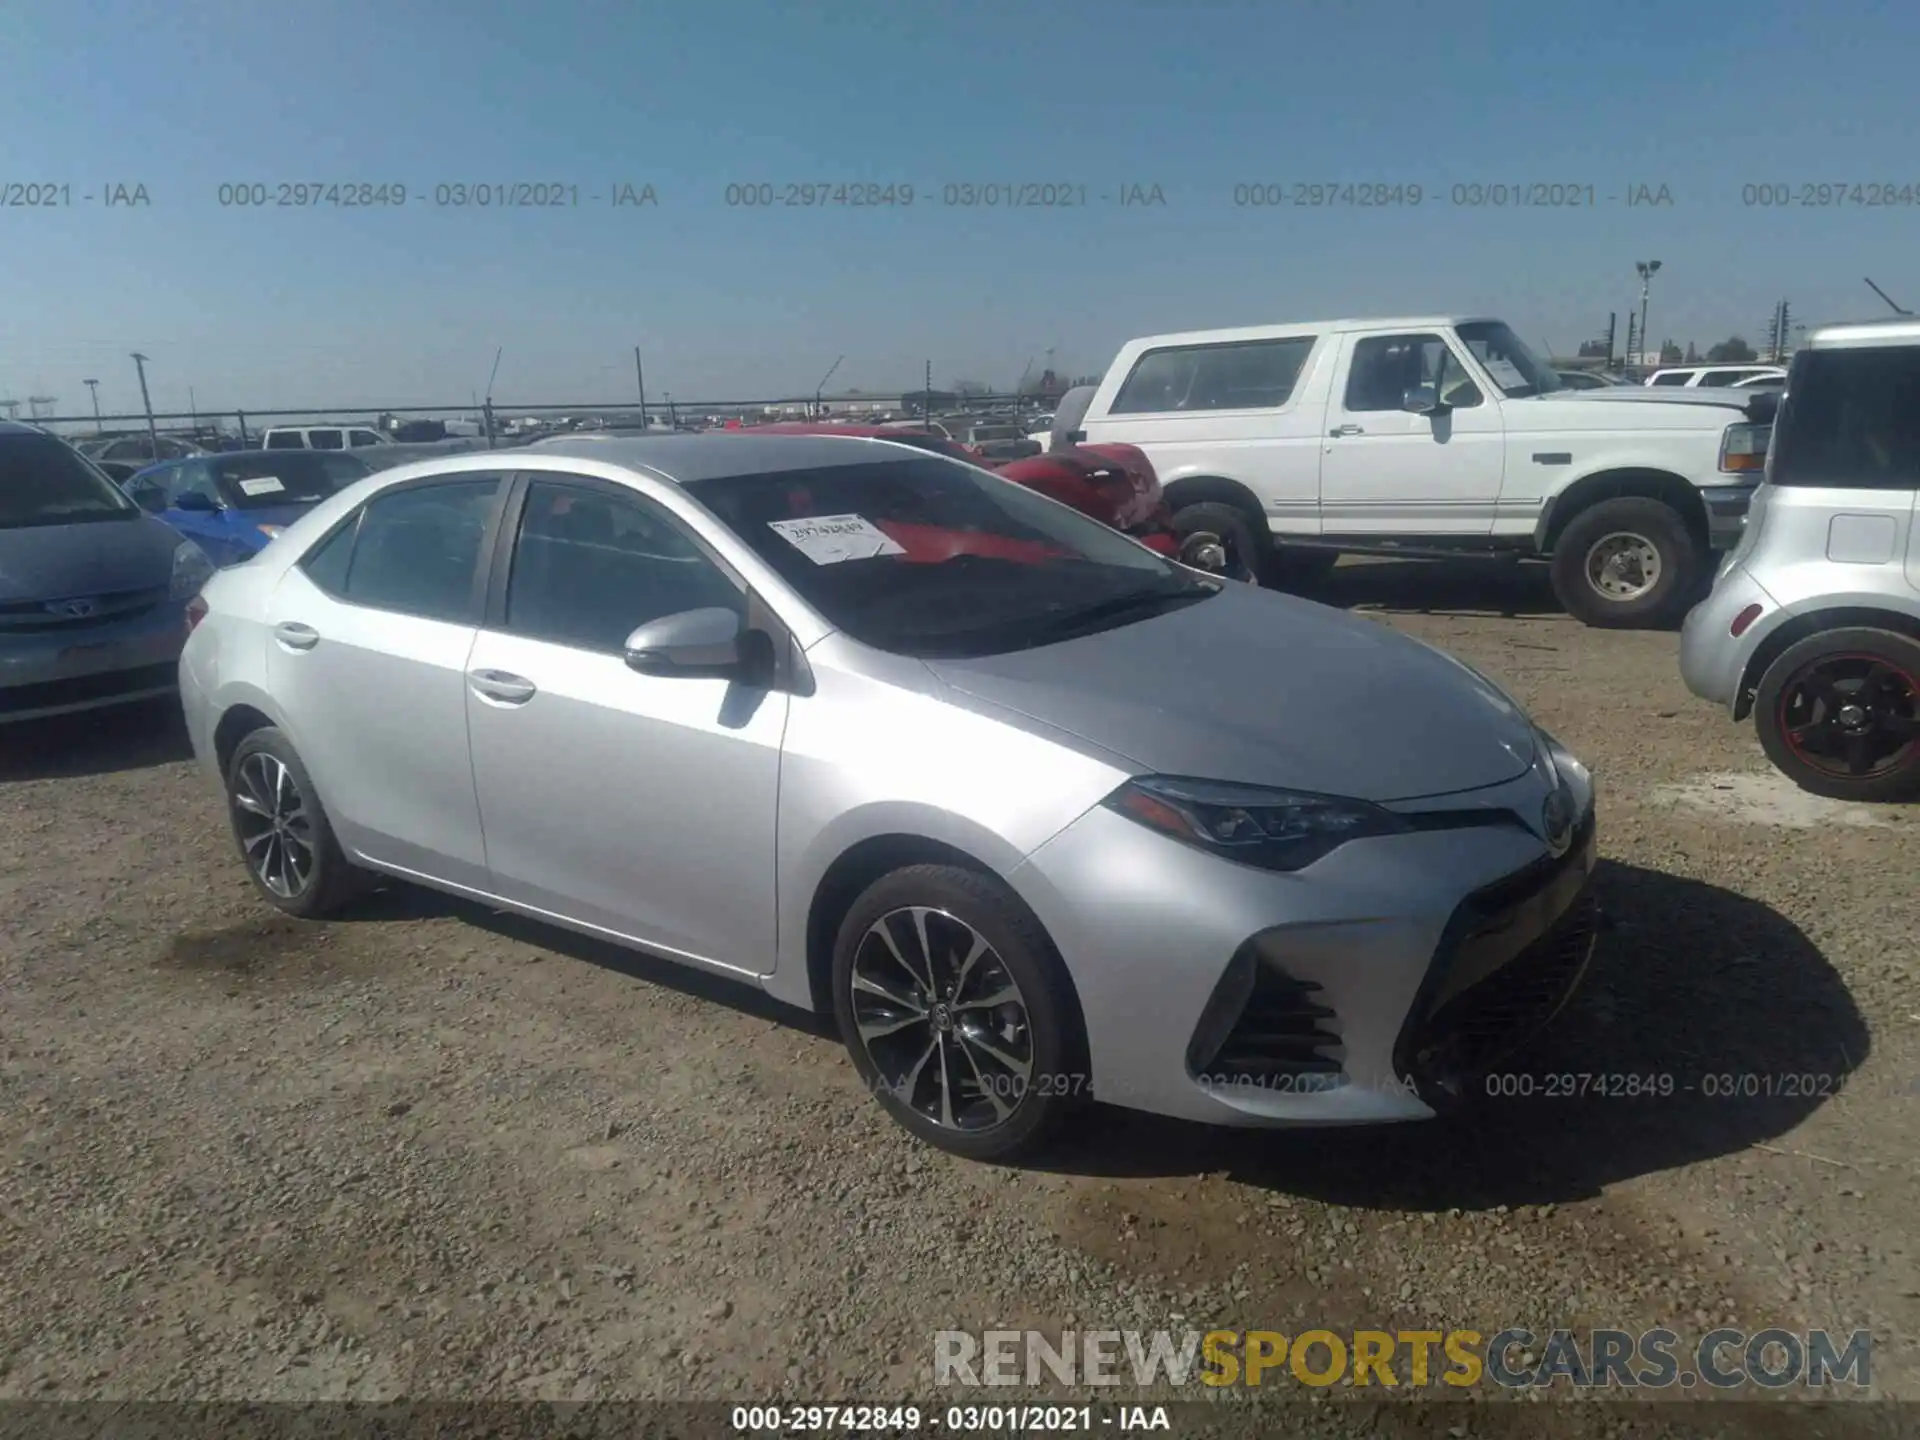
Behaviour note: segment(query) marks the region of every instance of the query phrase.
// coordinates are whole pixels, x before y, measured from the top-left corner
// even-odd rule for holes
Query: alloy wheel
[[[1638,599],[1653,590],[1660,580],[1662,565],[1658,548],[1646,537],[1628,532],[1614,532],[1599,538],[1587,550],[1585,569],[1589,582],[1595,591],[1614,602],[1624,603]]]
[[[1872,654],[1840,653],[1819,658],[1792,677],[1780,694],[1779,729],[1796,755],[1812,767],[1836,778],[1863,779],[1890,773],[1908,761],[1920,739],[1920,684],[1903,670]]]
[[[989,1130],[1007,1121],[1021,1103],[1033,1078],[1034,1043],[1026,1002],[1009,968],[985,937],[966,922],[943,910],[917,906],[891,910],[870,926],[859,942],[852,962],[852,1008],[859,1042],[876,1071],[878,1083],[899,1103],[935,1125],[968,1133]]]
[[[289,768],[273,754],[258,750],[246,756],[236,770],[231,792],[237,831],[245,858],[256,879],[273,894],[287,900],[301,895],[312,881],[316,866],[316,842],[306,800]]]

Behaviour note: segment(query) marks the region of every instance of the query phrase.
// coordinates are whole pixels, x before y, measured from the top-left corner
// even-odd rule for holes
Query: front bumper
[[[0,628],[0,725],[123,704],[172,693],[177,684],[177,663],[187,635],[184,602],[162,601],[137,614],[116,616],[98,624],[79,620],[35,629]]]
[[[1767,615],[1781,607],[1742,564],[1724,570],[1717,578],[1710,594],[1687,614],[1682,626],[1679,661],[1683,681],[1695,696],[1726,707],[1738,719],[1743,713],[1742,680],[1763,636],[1771,630]],[[1737,638],[1730,633],[1733,620],[1744,610],[1758,603],[1763,613]]]
[[[1170,840],[1102,808],[1088,814],[1033,855],[1014,877],[1057,943],[1074,981],[1087,1031],[1090,1092],[1103,1101],[1178,1118],[1245,1126],[1375,1123],[1429,1118],[1557,1012],[1583,974],[1598,929],[1589,887],[1593,858],[1592,811],[1565,857],[1552,859],[1541,839],[1517,823],[1428,830],[1350,843],[1301,874],[1283,875],[1234,864]],[[1515,782],[1515,813],[1538,813],[1540,788]]]
[[[1699,492],[1707,509],[1709,547],[1715,551],[1729,550],[1739,543],[1757,484],[1741,484],[1729,486],[1701,487]]]

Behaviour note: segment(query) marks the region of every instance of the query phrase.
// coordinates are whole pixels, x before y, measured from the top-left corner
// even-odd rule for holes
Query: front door
[[[493,888],[502,898],[708,963],[760,974],[772,970],[775,951],[775,823],[788,694],[711,678],[664,678],[636,673],[624,663],[624,638],[643,623],[686,610],[725,606],[746,617],[746,592],[664,507],[623,484],[542,473],[527,483],[504,594],[496,597],[467,664],[467,718]]]
[[[1324,535],[1489,535],[1492,531],[1504,470],[1504,432],[1499,404],[1482,390],[1458,352],[1438,332],[1347,336],[1327,412],[1320,480],[1320,525]],[[1401,407],[1407,390],[1432,385],[1449,408],[1435,415],[1412,414]]]

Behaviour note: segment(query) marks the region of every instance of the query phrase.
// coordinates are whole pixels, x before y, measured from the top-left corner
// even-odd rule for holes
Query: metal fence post
[[[241,409],[237,414],[241,446],[243,450],[252,448],[249,442],[249,435],[245,412]]]

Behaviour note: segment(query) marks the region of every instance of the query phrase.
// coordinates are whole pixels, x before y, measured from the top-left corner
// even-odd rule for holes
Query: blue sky
[[[895,389],[933,377],[1007,384],[1050,346],[1062,370],[1097,370],[1127,337],[1166,330],[1341,315],[1470,310],[1503,315],[1532,342],[1566,352],[1637,302],[1634,260],[1659,257],[1651,329],[1685,343],[1758,333],[1781,296],[1808,322],[1877,312],[1863,274],[1920,309],[1920,207],[1774,209],[1743,205],[1743,184],[1920,183],[1911,59],[1920,49],[1920,6],[1741,3],[1418,4],[1284,0],[947,5],[839,3],[343,0],[321,7],[268,0],[13,0],[0,96],[0,184],[69,184],[70,207],[0,211],[0,398],[54,395],[65,414],[85,411],[87,375],[110,411],[138,408],[131,350],[147,353],[157,408],[244,406],[465,403],[504,346],[496,396],[522,402],[631,399],[633,345],[644,347],[650,398],[713,399],[804,392],[844,353],[833,388]],[[238,209],[219,205],[221,183],[404,183],[404,210]],[[1419,209],[1253,209],[1234,205],[1237,183],[1418,183]],[[911,208],[750,209],[726,204],[728,183],[913,184]],[[579,186],[577,210],[435,209],[436,185],[526,181]],[[1595,187],[1596,208],[1537,210],[1452,206],[1452,185],[1533,182]],[[996,182],[1087,186],[1086,208],[1021,210],[946,207],[944,186]],[[653,185],[658,205],[615,210],[604,199],[617,182]],[[145,185],[149,207],[105,209],[97,199],[108,184]],[[1098,197],[1158,184],[1166,205],[1122,208]],[[1608,202],[1640,183],[1672,193],[1666,208]]]

